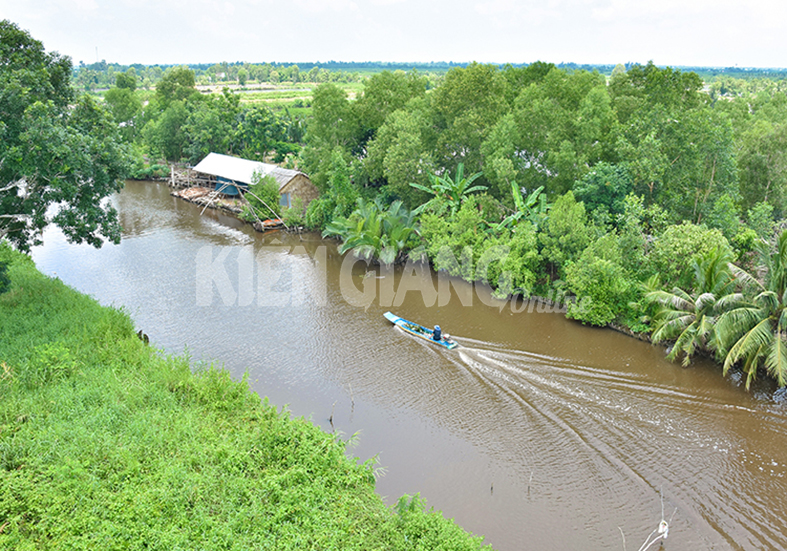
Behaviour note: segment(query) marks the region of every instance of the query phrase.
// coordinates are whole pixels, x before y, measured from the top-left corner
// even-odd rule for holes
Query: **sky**
[[[75,64],[104,60],[119,64],[187,64],[227,62],[297,62],[356,61],[419,62],[440,61],[496,63],[571,62],[582,64],[653,63],[658,65],[689,66],[787,67],[787,2],[781,0],[301,0],[0,0],[0,19],[9,19],[41,41],[47,50],[70,56]]]

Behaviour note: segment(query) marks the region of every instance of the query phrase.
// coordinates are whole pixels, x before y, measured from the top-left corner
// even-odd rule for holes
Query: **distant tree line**
[[[260,63],[226,62],[211,64],[192,64],[188,66],[195,74],[196,82],[200,84],[213,84],[226,82],[287,83],[309,82],[314,83],[333,82],[337,83],[360,82],[368,75],[386,71],[415,71],[437,75],[442,75],[454,68],[465,68],[471,63],[463,62],[429,62],[411,63],[389,62],[350,62],[329,61],[321,63],[309,62],[287,63]],[[92,64],[79,63],[73,70],[73,80],[76,86],[89,91],[108,88],[115,85],[115,75],[134,69],[140,87],[147,89],[154,87],[163,76],[164,71],[177,65],[112,64],[103,60]],[[749,80],[762,79],[781,80],[787,78],[787,69],[769,68],[707,67],[677,67],[680,71],[696,73],[707,82],[713,82],[718,79]],[[617,66],[627,70],[638,64],[631,62],[616,65],[561,63],[554,66],[569,71],[596,71],[605,76],[610,76]],[[529,63],[496,64],[501,69],[508,67],[521,68],[528,67]]]
[[[238,62],[234,63],[223,62],[215,64],[190,65],[189,69],[193,71],[195,76],[195,83],[205,85],[227,83],[238,83],[242,85],[249,83],[319,83],[328,82],[341,83],[360,82],[363,77],[356,71],[346,71],[309,64],[302,68],[295,64],[290,65],[270,63],[255,64]],[[103,61],[87,65],[81,64],[73,69],[73,82],[76,87],[86,91],[104,90],[116,85],[117,75],[132,72],[136,78],[138,87],[145,89],[151,89],[155,87],[167,71],[178,66],[170,65],[147,65],[137,64],[127,65],[113,64]]]

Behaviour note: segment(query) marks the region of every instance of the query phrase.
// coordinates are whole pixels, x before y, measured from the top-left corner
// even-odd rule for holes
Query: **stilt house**
[[[292,206],[294,198],[300,197],[303,202],[304,207],[319,195],[319,191],[304,173],[270,164],[215,153],[211,153],[194,167],[192,171],[215,179],[215,190],[229,196],[236,196],[248,189],[253,182],[253,174],[258,173],[262,176],[272,176],[279,186],[280,204],[287,207]]]

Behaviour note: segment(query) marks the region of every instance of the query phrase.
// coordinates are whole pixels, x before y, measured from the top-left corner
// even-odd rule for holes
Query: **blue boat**
[[[434,339],[434,330],[404,319],[390,312],[385,312],[384,317],[408,333],[427,341],[435,345],[441,346],[447,349],[451,349],[455,348],[459,345],[447,335],[441,335],[438,341]]]

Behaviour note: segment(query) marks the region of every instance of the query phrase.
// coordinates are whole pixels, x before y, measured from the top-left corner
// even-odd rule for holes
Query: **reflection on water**
[[[388,473],[378,480],[378,491],[391,502],[404,493],[419,493],[467,529],[483,535],[498,549],[622,549],[621,527],[629,549],[637,549],[663,516],[670,520],[670,549],[786,549],[787,541],[783,518],[787,502],[787,418],[784,394],[764,384],[749,395],[709,363],[686,369],[663,361],[663,350],[610,331],[583,327],[553,313],[516,313],[478,288],[471,308],[454,297],[448,304],[426,308],[419,293],[408,292],[400,306],[392,307],[382,292],[398,282],[359,262],[350,278],[357,290],[373,284],[377,298],[366,308],[350,305],[342,296],[340,255],[317,235],[257,234],[237,221],[170,197],[166,186],[132,182],[116,200],[124,229],[123,243],[101,249],[67,244],[58,231],[49,231],[33,255],[40,269],[99,299],[102,303],[123,306],[159,347],[180,354],[185,348],[194,360],[218,359],[239,378],[247,370],[254,390],[329,430],[335,429],[344,439],[359,431],[359,445],[351,451],[363,460],[376,455]],[[425,325],[438,323],[462,345],[450,352],[408,336],[381,317],[388,310]],[[226,253],[222,266],[233,293],[226,295],[211,279],[208,305],[198,300],[200,257],[207,249],[211,261]]]

